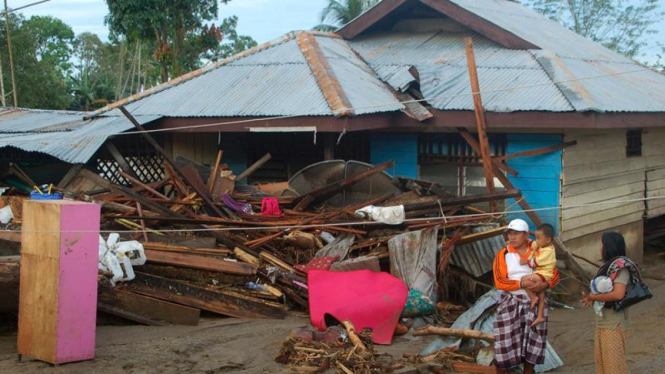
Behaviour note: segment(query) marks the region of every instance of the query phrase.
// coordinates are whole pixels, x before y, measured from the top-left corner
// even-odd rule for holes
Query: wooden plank
[[[256,266],[249,264],[222,260],[204,256],[181,253],[175,253],[145,249],[145,253],[148,262],[174,266],[178,266],[206,270],[217,271],[231,274],[242,275],[252,275],[256,274]]]
[[[648,170],[646,176],[647,181],[665,179],[665,167],[661,168],[657,168],[652,170]]]
[[[614,187],[613,184],[607,184],[607,188],[598,189],[574,196],[564,195],[562,199],[562,204],[568,206],[586,204],[605,201],[638,193],[644,194],[644,182],[640,181],[636,183],[621,185]]]
[[[606,188],[609,186],[620,186],[637,182],[641,182],[644,183],[645,179],[645,175],[643,171],[639,171],[628,173],[612,178],[601,179],[573,184],[564,184],[561,189],[562,196],[571,197],[589,192]]]
[[[79,164],[72,166],[69,170],[56,186],[56,188],[64,190],[75,177],[77,176],[84,165],[80,164]]]
[[[644,195],[642,192],[637,192],[629,195],[621,196],[604,201],[600,201],[604,204],[587,205],[585,206],[579,206],[572,208],[565,208],[567,206],[572,206],[565,203],[563,203],[564,209],[562,210],[561,215],[562,220],[567,220],[581,217],[603,211],[607,212],[607,214],[611,214],[608,210],[616,209],[632,204],[639,204],[644,208],[644,201],[624,202],[627,200],[642,199]]]
[[[271,154],[267,152],[267,154],[253,164],[241,173],[236,179],[238,181],[242,181],[250,176],[256,171],[260,168],[272,158]]]
[[[191,247],[180,245],[170,245],[165,243],[155,242],[143,242],[142,244],[145,249],[169,252],[176,252],[192,254],[204,254],[211,255],[224,256],[228,255],[232,252],[227,249],[223,249],[215,247],[206,248],[204,247]]]
[[[579,151],[580,147],[572,147],[574,148],[564,150],[562,157],[562,165],[565,167],[570,167],[593,163],[597,163],[609,161],[621,161],[626,160],[625,152],[618,151],[617,148],[611,148],[602,150],[590,149],[586,149]],[[578,151],[573,152],[573,149],[578,149]]]
[[[495,374],[497,370],[494,365],[489,366],[485,366],[477,364],[472,363],[460,362],[452,362],[451,367],[454,372],[476,374]]]
[[[562,222],[561,232],[560,236],[562,241],[566,241],[590,234],[610,229],[630,223],[642,221],[643,212],[636,212],[623,216],[615,217],[611,219],[580,227],[572,227],[568,228],[564,226],[564,222]]]
[[[211,175],[208,181],[208,190],[211,194],[214,190],[215,185],[218,178],[219,168],[221,160],[223,156],[223,152],[222,150],[218,150],[217,157],[214,166],[212,170]]]
[[[215,291],[182,282],[137,272],[135,280],[125,286],[128,290],[159,299],[173,302],[208,311],[242,319],[261,318],[276,318],[281,319],[285,317],[287,308],[283,305],[257,299],[230,292],[220,291]]]
[[[43,204],[31,204],[30,209],[26,206],[24,210],[23,237],[21,259],[18,332],[18,352],[23,355],[36,357],[49,362],[56,362],[56,342],[59,266],[59,243],[60,221],[60,211],[58,206]],[[41,231],[51,232],[51,234],[36,234]]]
[[[186,167],[179,168],[178,172],[184,177],[197,194],[199,196],[205,201],[208,206],[212,208],[213,212],[220,217],[224,217],[226,216],[214,203],[212,197],[208,192],[204,182],[201,178],[200,174],[196,170],[194,164],[190,163],[185,166]]]
[[[456,242],[456,245],[460,245],[478,241],[501,235],[507,230],[507,226],[503,226],[497,228],[481,232],[479,232],[463,236]]]
[[[107,140],[106,145],[107,149],[118,164],[122,171],[136,180],[140,179],[138,175],[134,171],[111,140]]]
[[[622,162],[611,161],[599,163],[587,164],[571,167],[564,167],[563,172],[564,180],[566,184],[577,182],[608,178],[639,170],[646,170],[646,164],[644,158],[630,158]]]
[[[214,248],[216,244],[215,238],[209,237],[187,236],[183,236],[165,235],[163,236],[148,234],[150,242],[157,242],[177,246],[182,246],[190,248]]]
[[[572,146],[576,145],[578,143],[575,141],[569,141],[571,142],[566,142],[559,144],[547,147],[529,150],[507,155],[497,157],[493,158],[500,161],[504,161],[520,157],[526,157],[544,154],[549,153],[566,148]]]
[[[665,188],[665,179],[661,179],[657,180],[647,181],[646,186],[647,191],[652,190],[656,190],[660,189]]]
[[[167,324],[166,322],[159,321],[135,312],[124,309],[120,307],[102,302],[98,302],[97,307],[99,311],[119,317],[135,322],[145,325],[152,326],[163,326]]]
[[[472,37],[465,37],[466,58],[473,97],[476,126],[478,134],[481,154],[482,164],[485,176],[486,186],[490,194],[494,193],[495,191],[492,161],[489,146],[489,141],[486,132],[486,120],[480,90],[473,47]],[[494,200],[489,203],[491,212],[497,212],[498,206]]]
[[[154,321],[162,321],[180,325],[190,325],[194,326],[198,325],[200,314],[200,310],[198,309],[161,300],[147,296],[125,291],[119,289],[101,288],[99,294],[99,301],[103,303],[117,307],[121,309],[150,319]],[[124,318],[128,317],[120,316]]]
[[[599,223],[611,218],[623,216],[633,213],[643,213],[645,209],[644,202],[636,202],[617,206],[613,206],[607,209],[575,217],[562,220],[562,227],[582,227],[590,224]]]
[[[135,186],[140,187],[151,193],[157,197],[167,200],[171,200],[168,197],[159,192],[143,183],[134,177],[126,173],[127,172],[120,171],[119,174],[125,178]]]
[[[20,232],[16,232],[0,231],[0,240],[4,240],[19,243],[21,242],[21,234]]]
[[[515,188],[489,194],[477,195],[467,195],[459,197],[454,197],[417,203],[405,203],[404,206],[405,212],[434,208],[440,209],[440,207],[446,208],[469,205],[483,202],[503,200],[510,198],[518,198],[521,196],[521,192]]]

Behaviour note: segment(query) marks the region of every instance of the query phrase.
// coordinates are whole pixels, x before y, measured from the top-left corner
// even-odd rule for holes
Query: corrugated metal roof
[[[492,310],[500,298],[501,292],[495,289],[493,289],[477,300],[475,304],[458,318],[451,327],[453,329],[467,329],[480,331],[486,333],[493,333],[493,323],[496,317],[496,313]],[[546,345],[545,359],[544,363],[535,367],[537,373],[550,371],[562,366],[564,363],[549,342]],[[450,337],[439,338],[434,341],[420,353],[423,356],[427,356],[447,347],[459,347],[462,343],[462,339]],[[482,341],[478,341],[486,347],[489,343]]]
[[[379,77],[390,85],[396,90],[400,92],[405,92],[411,84],[417,81],[417,80],[410,71],[411,66],[391,65],[379,65],[374,68]]]
[[[211,69],[205,73],[128,104],[127,108],[132,114],[177,117],[276,116],[321,116],[333,114],[295,38],[282,38],[269,47],[226,64]],[[333,72],[357,114],[362,114],[401,110],[403,106],[377,76],[375,72],[356,55],[342,39],[315,34],[324,55],[330,62]]]
[[[460,245],[454,248],[451,258],[451,264],[460,268],[477,278],[491,271],[493,266],[494,257],[497,252],[506,246],[503,236],[499,235],[494,237],[478,241]],[[496,228],[497,226],[476,227],[471,231],[474,233],[482,232]]]
[[[470,34],[439,32],[433,32],[386,32],[365,36],[350,42],[353,48],[357,50],[384,79],[389,81],[396,66],[408,67],[413,65],[417,68],[420,78],[420,88],[428,103],[440,110],[474,110],[463,38]],[[481,90],[488,93],[483,95],[483,103],[486,110],[494,112],[535,111],[547,111],[558,112],[575,110],[529,51],[517,50],[509,50],[477,34],[473,34],[476,62]],[[517,88],[525,86],[529,88]]]
[[[89,120],[82,120],[84,112],[46,111],[17,109],[13,110],[0,111],[0,132],[11,133],[0,136],[0,148],[7,147],[13,147],[30,152],[39,152],[47,154],[69,163],[86,163],[103,144],[109,136],[123,132],[135,127],[118,111],[113,111],[104,116]],[[134,116],[140,124],[144,124],[159,118],[159,116],[140,116]]]
[[[378,77],[376,73],[361,59],[355,53],[346,42],[340,39],[318,36],[317,40],[325,57],[329,61],[334,73],[356,114],[367,114],[381,112],[403,110],[404,106]]]
[[[600,76],[610,74],[617,75],[558,84],[562,91],[577,111],[620,112],[665,112],[665,76],[655,71],[645,68],[632,60],[583,37],[517,2],[506,0],[451,0],[451,1],[496,25],[541,48],[532,51],[553,81],[559,81]],[[641,72],[625,73],[637,70]]]

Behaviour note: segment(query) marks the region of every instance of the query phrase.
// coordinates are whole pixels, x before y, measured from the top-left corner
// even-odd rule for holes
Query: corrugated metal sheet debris
[[[477,278],[491,271],[495,255],[498,251],[505,247],[506,243],[501,235],[490,238],[457,246],[456,246],[451,257],[450,264],[458,267],[464,270],[473,276]],[[481,232],[496,228],[498,226],[487,226],[472,229],[473,233]]]
[[[0,135],[0,148],[7,147],[13,147],[30,152],[39,152],[47,154],[69,163],[86,163],[104,143],[108,137],[128,130],[135,127],[116,109],[104,116],[87,121],[82,119],[85,113],[81,112],[18,110],[8,110],[0,113],[0,132],[11,132],[5,130],[14,130],[12,134]],[[140,124],[145,124],[159,118],[159,116],[139,116],[134,116]]]

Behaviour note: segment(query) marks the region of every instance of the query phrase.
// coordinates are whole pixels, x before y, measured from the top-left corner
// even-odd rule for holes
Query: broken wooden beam
[[[457,245],[460,245],[474,242],[487,239],[493,237],[501,235],[507,230],[507,226],[504,226],[488,230],[486,231],[478,232],[463,236],[457,241]]]
[[[576,145],[578,141],[569,141],[571,142],[566,142],[552,146],[536,149],[525,151],[519,152],[512,154],[496,157],[493,159],[500,161],[504,161],[515,158],[533,156],[553,152],[567,147]]]
[[[223,152],[222,150],[218,150],[218,151],[215,163],[208,181],[208,190],[211,194],[214,190],[214,189],[218,175],[221,160],[223,156]]]
[[[247,319],[256,318],[274,318],[281,319],[286,316],[287,308],[283,305],[274,303],[220,290],[214,291],[183,282],[138,272],[134,280],[126,285],[127,289],[133,292],[157,298],[232,317]]]
[[[111,140],[107,140],[106,144],[106,148],[117,163],[122,171],[127,174],[131,176],[135,179],[140,179],[139,177],[127,162],[120,152]]]
[[[247,178],[260,168],[271,159],[271,155],[272,154],[268,153],[267,154],[253,164],[241,173],[236,179],[236,181],[240,182]]]
[[[215,258],[184,253],[168,252],[146,249],[145,254],[148,262],[166,265],[186,267],[196,269],[216,271],[232,274],[241,275],[252,275],[256,274],[256,266],[249,264],[240,262],[228,261]]]
[[[458,127],[457,130],[460,134],[474,151],[476,154],[481,155],[480,145],[473,135],[465,128]],[[514,176],[518,176],[519,173],[505,164],[495,159],[492,159],[492,163],[494,167],[493,170],[502,170]],[[495,172],[495,176],[500,179],[500,178]]]
[[[453,329],[429,325],[425,327],[415,330],[413,333],[414,336],[425,336],[429,335],[452,336],[463,338],[483,340],[489,342],[494,342],[495,340],[494,334],[490,333],[486,333],[479,331],[475,330]]]
[[[511,198],[517,198],[521,196],[521,191],[514,189],[507,189],[503,191],[480,195],[467,195],[459,197],[455,197],[419,203],[405,204],[404,205],[405,212],[425,209],[440,208],[438,207],[448,208],[456,206],[463,206],[483,202],[492,201],[496,201]]]
[[[228,255],[232,252],[227,249],[216,248],[196,247],[192,247],[181,245],[171,245],[166,243],[154,242],[142,242],[144,249],[160,251],[171,252],[176,252],[190,254],[207,255],[211,255],[224,256]]]
[[[479,139],[483,169],[485,174],[486,186],[490,194],[495,192],[494,178],[492,168],[492,161],[489,146],[489,141],[486,132],[486,121],[484,109],[482,102],[473,46],[472,37],[465,37],[466,56],[473,98],[474,107],[474,111]],[[494,200],[489,202],[491,212],[497,212],[498,206]]]
[[[162,321],[179,325],[198,325],[200,314],[200,310],[198,309],[157,299],[147,296],[125,291],[118,288],[99,287],[98,301],[104,304],[113,306],[125,311],[147,318],[153,321]],[[126,316],[118,315],[121,317],[126,318]],[[111,311],[111,314],[117,314]],[[142,321],[135,321],[140,323]]]

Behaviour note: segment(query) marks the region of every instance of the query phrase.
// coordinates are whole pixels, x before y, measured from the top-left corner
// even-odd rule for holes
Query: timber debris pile
[[[119,168],[117,180],[111,182],[83,166],[74,166],[57,185],[35,186],[30,199],[60,198],[100,204],[101,216],[97,310],[145,325],[198,324],[202,311],[238,318],[284,318],[292,309],[309,313],[313,328],[326,332],[342,324],[346,329],[333,340],[323,341],[298,335],[288,337],[277,360],[299,372],[319,372],[331,368],[344,373],[390,372],[409,365],[434,365],[440,369],[473,364],[477,349],[461,351],[459,346],[447,346],[425,356],[408,355],[397,360],[373,352],[372,344],[390,344],[395,336],[409,333],[416,336],[432,334],[451,335],[450,331],[432,330],[433,326],[453,326],[467,308],[442,300],[451,288],[451,264],[454,247],[498,238],[497,250],[501,248],[509,200],[523,202],[520,190],[502,189],[478,195],[456,196],[434,182],[389,176],[393,161],[375,165],[354,161],[333,160],[310,165],[286,181],[275,183],[248,183],[248,178],[272,157],[268,154],[237,175],[224,162],[221,150],[211,168],[182,157],[171,159],[154,140],[152,144],[163,158],[164,179],[143,183],[141,174],[115,149],[111,148]],[[3,220],[2,239],[16,241],[22,225],[22,201],[29,197],[9,186],[0,200],[11,217]],[[31,186],[36,184],[15,164],[13,175]],[[468,339],[486,339],[476,331],[456,333]],[[19,270],[15,262],[2,265],[11,273]],[[455,274],[484,284],[462,270]],[[16,288],[18,275],[4,277]],[[360,333],[356,334],[350,320],[356,324]],[[474,300],[473,291],[465,301]]]

